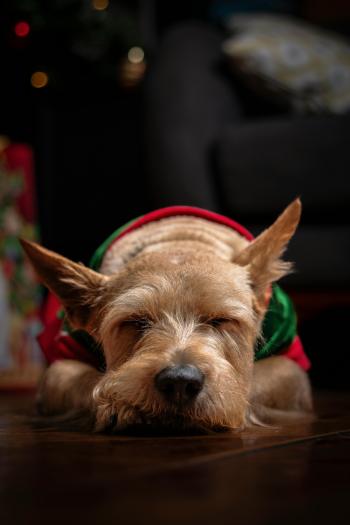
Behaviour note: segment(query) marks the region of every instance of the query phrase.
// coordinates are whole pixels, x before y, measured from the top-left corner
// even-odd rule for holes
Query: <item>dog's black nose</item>
[[[195,365],[177,365],[167,367],[160,371],[155,378],[155,383],[156,387],[163,395],[167,400],[175,403],[182,404],[190,401],[196,398],[203,386],[204,380],[204,375]]]

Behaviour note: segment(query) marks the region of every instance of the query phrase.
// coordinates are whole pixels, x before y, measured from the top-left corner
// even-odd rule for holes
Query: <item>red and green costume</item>
[[[296,362],[305,370],[310,369],[310,362],[304,351],[300,339],[297,334],[297,318],[292,302],[286,293],[278,285],[274,284],[272,286],[268,309],[263,322],[263,333],[262,342],[258,342],[255,349],[255,361],[273,355],[282,355]],[[59,359],[76,359],[90,364],[99,369],[104,369],[105,363],[102,348],[85,332],[81,330],[77,331],[71,330],[62,319],[62,307],[56,297],[50,294],[47,301],[44,313],[44,330],[39,337],[39,343],[49,364]],[[252,234],[241,225],[226,217],[203,209],[185,206],[173,206],[154,211],[130,222],[118,229],[97,249],[91,260],[90,267],[98,272],[105,255],[122,237],[146,224],[169,217],[180,216],[192,216],[202,218],[231,228],[250,241],[254,240]]]

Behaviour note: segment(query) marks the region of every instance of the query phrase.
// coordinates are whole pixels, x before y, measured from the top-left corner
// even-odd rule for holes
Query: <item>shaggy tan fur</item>
[[[59,297],[73,326],[87,331],[103,346],[108,370],[103,374],[85,364],[75,361],[59,361],[50,366],[45,375],[39,393],[41,407],[45,414],[63,414],[72,410],[84,410],[93,415],[96,430],[120,430],[139,423],[166,426],[212,429],[221,428],[237,429],[251,422],[260,424],[263,420],[273,420],[273,414],[310,412],[312,408],[311,394],[307,375],[294,363],[283,357],[271,357],[254,364],[253,353],[266,309],[265,293],[268,286],[289,271],[290,265],[280,259],[299,222],[301,208],[300,201],[296,199],[271,227],[250,243],[228,227],[194,217],[172,217],[148,224],[124,237],[106,253],[100,274],[35,244],[23,241],[24,248],[42,282]],[[155,387],[155,376],[167,366],[194,364],[204,376],[203,388],[193,402],[183,405],[169,403]]]

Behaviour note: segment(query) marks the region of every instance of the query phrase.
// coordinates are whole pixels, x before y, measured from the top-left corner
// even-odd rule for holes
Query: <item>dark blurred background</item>
[[[350,224],[349,215],[350,193],[349,171],[350,157],[350,55],[348,46],[350,31],[350,4],[347,0],[319,1],[192,1],[180,2],[143,0],[4,0],[1,6],[0,30],[1,54],[1,110],[0,133],[12,142],[29,144],[34,152],[40,235],[44,245],[76,260],[88,261],[96,246],[116,228],[131,219],[154,208],[175,204],[196,205],[226,214],[242,223],[255,233],[266,227],[293,198],[300,194],[304,204],[303,222],[289,252],[299,270],[284,283],[294,296],[300,314],[302,334],[314,364],[313,370],[314,382],[319,385],[349,387],[347,328],[350,321]],[[266,76],[252,73],[253,61],[233,60],[223,50],[223,42],[232,36],[232,20],[243,13],[251,15],[258,13],[273,14],[309,24],[312,30],[321,31],[321,62],[340,41],[340,65],[329,77],[337,95],[322,94],[316,81],[320,63],[309,67],[298,42],[288,32],[282,34],[289,46],[287,50],[291,68],[304,62],[303,80],[313,78],[299,91],[297,80],[289,92],[279,84],[266,90]],[[284,27],[276,20],[276,34]]]

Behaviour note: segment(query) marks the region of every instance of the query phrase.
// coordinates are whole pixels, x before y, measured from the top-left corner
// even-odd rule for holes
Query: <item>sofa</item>
[[[288,250],[288,257],[296,262],[296,271],[286,279],[286,286],[301,290],[350,290],[350,172],[350,114],[333,116],[295,115],[271,103],[260,100],[231,75],[222,53],[223,33],[211,24],[201,21],[188,21],[170,28],[163,36],[148,75],[145,93],[146,118],[145,131],[147,185],[149,189],[150,206],[154,208],[179,203],[207,208],[223,213],[241,222],[255,234],[270,223],[289,202],[297,196],[301,197],[304,209],[301,225]]]

